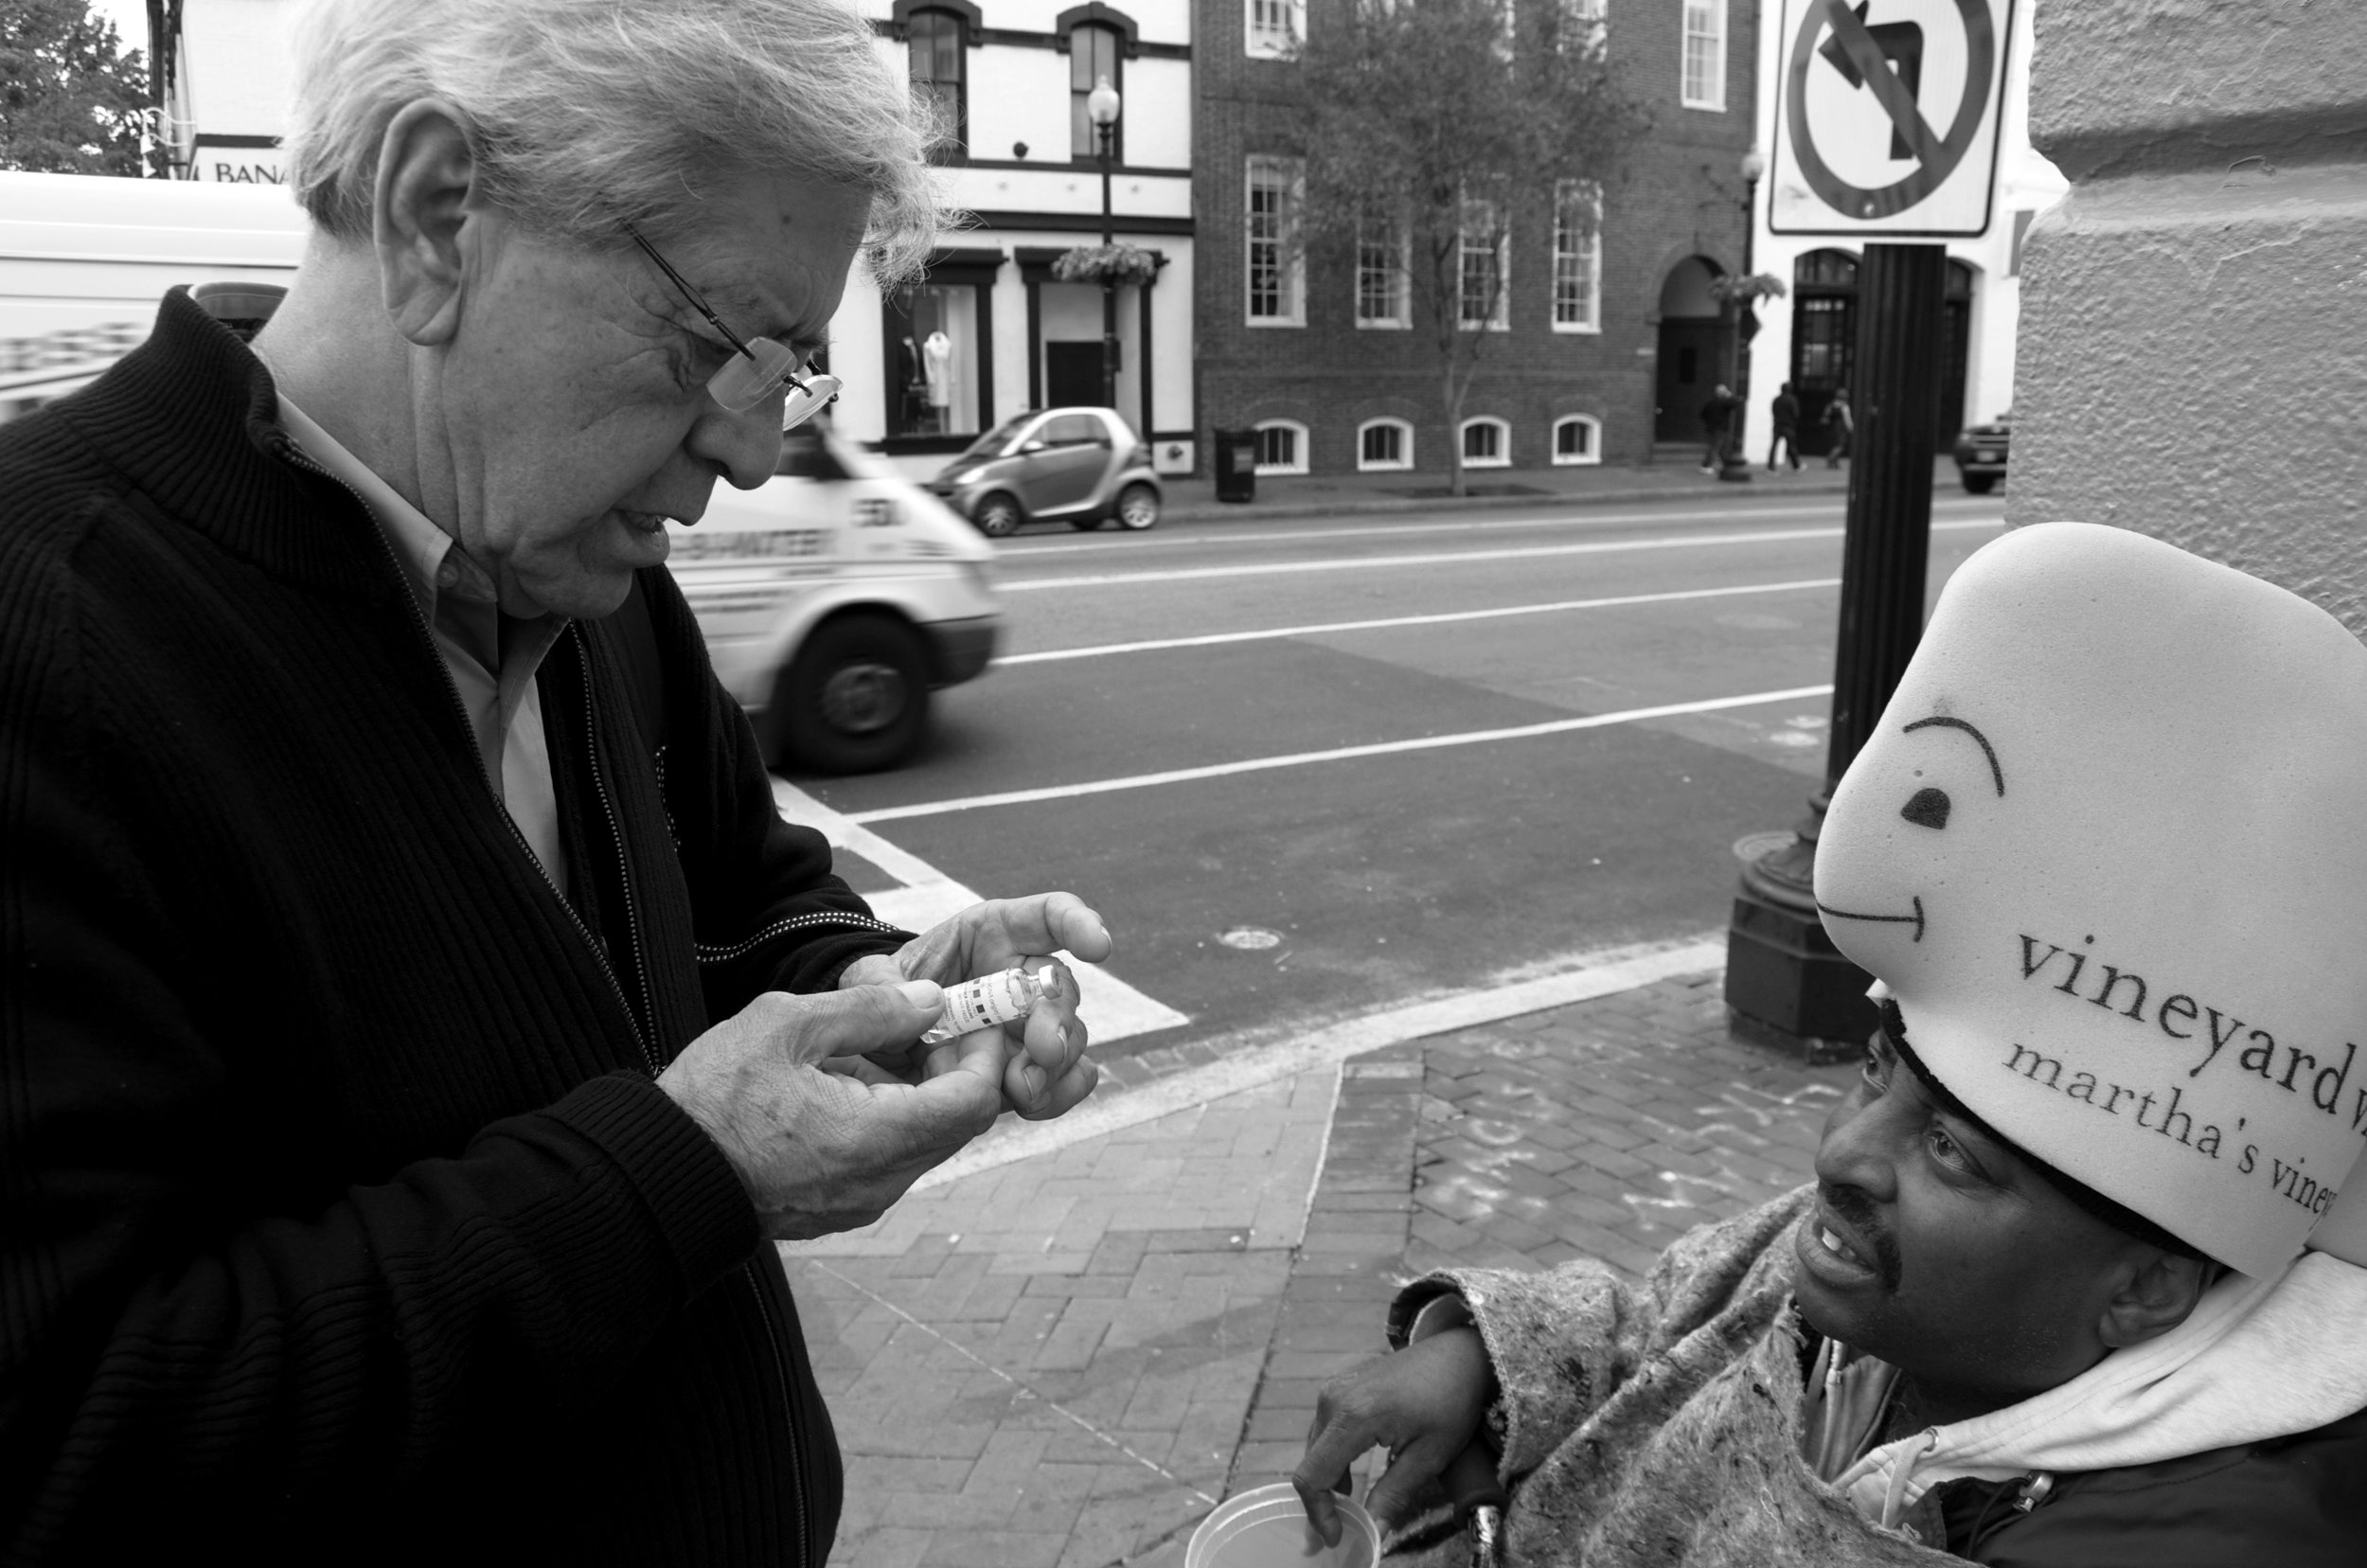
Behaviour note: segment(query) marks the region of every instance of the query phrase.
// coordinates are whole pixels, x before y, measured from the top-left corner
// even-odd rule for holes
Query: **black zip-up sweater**
[[[262,1560],[822,1564],[836,1520],[842,1471],[778,1260],[719,1149],[651,1081],[663,1062],[763,989],[826,989],[849,960],[899,942],[830,871],[827,844],[777,818],[753,733],[713,678],[689,611],[663,570],[641,574],[647,633],[623,617],[571,628],[539,675],[575,898],[560,898],[502,811],[417,606],[369,516],[347,489],[303,465],[278,424],[270,377],[241,343],[176,290],[151,341],[84,391],[0,429],[0,1562],[130,1561],[134,1551]]]

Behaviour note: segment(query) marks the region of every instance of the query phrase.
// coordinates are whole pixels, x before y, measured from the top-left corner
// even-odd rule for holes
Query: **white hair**
[[[925,161],[931,116],[875,43],[869,25],[843,0],[316,0],[298,32],[297,93],[286,142],[292,186],[317,226],[343,239],[367,239],[383,134],[400,107],[426,97],[447,100],[468,120],[488,196],[534,232],[603,249],[622,243],[625,222],[663,231],[700,225],[703,187],[751,171],[781,173],[848,187],[871,198],[867,247],[873,271],[884,283],[909,274],[927,255],[936,225],[934,195]]]

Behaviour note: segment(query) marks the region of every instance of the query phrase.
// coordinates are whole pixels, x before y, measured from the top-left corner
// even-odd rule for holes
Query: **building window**
[[[1366,422],[1359,429],[1359,472],[1386,472],[1410,470],[1413,466],[1413,427],[1405,421],[1393,419],[1381,419]]]
[[[1573,415],[1557,419],[1553,428],[1552,462],[1557,466],[1593,465],[1601,462],[1599,420],[1589,415]]]
[[[936,139],[933,151],[963,156],[967,152],[965,24],[961,16],[943,10],[923,9],[911,12],[907,22],[910,81],[916,98],[929,105]]]
[[[1296,226],[1303,167],[1300,160],[1260,155],[1248,158],[1246,183],[1247,320],[1250,326],[1303,327],[1305,321],[1303,267]]]
[[[1593,182],[1562,181],[1557,186],[1553,267],[1553,327],[1556,331],[1589,332],[1599,331],[1600,261],[1599,222],[1601,209],[1600,187]]]
[[[1090,24],[1077,26],[1070,31],[1072,134],[1072,152],[1077,159],[1096,159],[1099,153],[1098,135],[1088,112],[1088,98],[1101,77],[1107,77],[1113,88],[1123,94],[1120,33],[1108,27]],[[1123,119],[1111,129],[1111,154],[1113,162],[1123,162]]]
[[[1479,418],[1464,421],[1461,433],[1463,460],[1466,467],[1505,467],[1509,465],[1508,427],[1504,420],[1492,418]]]
[[[1468,199],[1463,203],[1460,238],[1459,325],[1466,330],[1507,330],[1509,326],[1508,230],[1495,203]]]
[[[1683,0],[1682,101],[1685,108],[1724,111],[1725,62],[1725,0]]]
[[[1290,475],[1307,473],[1308,430],[1296,421],[1269,420],[1255,426],[1255,473],[1259,475]]]
[[[1356,325],[1363,329],[1404,329],[1410,326],[1410,278],[1407,249],[1409,237],[1401,226],[1392,223],[1361,225],[1358,238]]]
[[[1289,55],[1305,37],[1305,0],[1246,0],[1246,54],[1255,58],[1277,58]]]

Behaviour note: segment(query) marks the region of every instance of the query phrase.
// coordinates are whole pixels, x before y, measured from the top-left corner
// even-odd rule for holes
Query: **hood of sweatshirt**
[[[2231,1273],[2206,1292],[2185,1323],[2154,1340],[2113,1352],[2078,1378],[2020,1403],[1963,1422],[1933,1428],[1871,1450],[1833,1482],[1865,1517],[1889,1527],[1932,1486],[1964,1476],[2000,1482],[2031,1472],[2085,1472],[2156,1463],[2221,1448],[2308,1432],[2367,1407],[2367,1270],[2312,1251],[2274,1274],[2258,1277]]]

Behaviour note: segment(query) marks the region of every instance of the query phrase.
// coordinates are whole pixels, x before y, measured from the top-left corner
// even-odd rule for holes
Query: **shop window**
[[[1370,420],[1361,427],[1359,434],[1359,471],[1363,472],[1409,471],[1413,466],[1413,429],[1406,421],[1391,419]]]
[[[1083,24],[1072,28],[1068,37],[1071,66],[1072,154],[1077,159],[1097,160],[1099,153],[1098,131],[1090,118],[1087,99],[1099,80],[1105,77],[1123,98],[1121,34],[1113,28],[1096,24]],[[1113,163],[1123,162],[1124,115],[1111,129],[1111,156]]]
[[[1270,420],[1255,426],[1256,473],[1260,475],[1288,475],[1308,473],[1307,457],[1308,439],[1307,427],[1294,421]]]
[[[1468,467],[1504,467],[1509,465],[1508,427],[1504,420],[1492,418],[1480,418],[1465,421],[1461,433],[1464,466]]]
[[[890,437],[971,436],[982,432],[981,371],[988,346],[982,328],[984,286],[971,283],[929,283],[898,289],[882,300],[892,372],[887,397],[886,434]]]
[[[1594,465],[1600,462],[1600,422],[1593,416],[1573,415],[1558,419],[1553,427],[1553,463],[1557,466]]]
[[[967,153],[965,22],[959,15],[944,10],[921,9],[913,11],[906,20],[910,81],[916,98],[929,105],[939,141],[934,150],[940,156],[949,153],[958,157]]]

